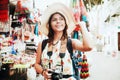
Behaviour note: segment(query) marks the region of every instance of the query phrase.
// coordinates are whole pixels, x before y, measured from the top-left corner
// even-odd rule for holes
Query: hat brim
[[[41,18],[41,26],[40,30],[43,34],[48,35],[48,28],[50,28],[46,25],[48,25],[48,21],[50,17],[53,13],[58,12],[62,14],[62,16],[63,14],[65,18],[68,26],[67,33],[70,34],[75,28],[75,22],[72,10],[69,9],[71,8],[69,8],[65,5],[61,3],[54,3],[50,5],[49,5],[43,14]]]

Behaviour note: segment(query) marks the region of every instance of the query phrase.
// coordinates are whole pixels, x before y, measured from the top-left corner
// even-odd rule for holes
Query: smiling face
[[[49,29],[48,27],[49,31],[48,36],[51,42],[53,39],[55,34],[58,33],[62,33],[62,37],[65,38],[67,38],[67,33],[68,25],[67,25],[65,17],[61,14],[61,13],[57,12],[53,14],[52,14],[49,19],[48,21],[48,25]]]
[[[51,24],[51,28],[52,28],[54,32],[63,32],[63,31],[65,27],[65,19],[61,14],[57,13],[53,14],[53,15],[51,19],[51,23],[49,24]]]

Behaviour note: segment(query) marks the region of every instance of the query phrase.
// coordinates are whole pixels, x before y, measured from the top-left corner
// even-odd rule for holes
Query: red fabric
[[[75,7],[76,11],[74,14],[75,20],[77,22],[79,22],[80,18],[80,14],[79,7],[77,6]]]
[[[8,11],[6,10],[0,10],[0,20],[1,22],[5,22],[8,21]]]
[[[80,26],[78,25],[75,26],[77,27],[73,30],[76,31],[80,31]]]
[[[6,0],[0,0],[0,20],[1,22],[5,22],[8,21],[8,15],[9,17],[8,12],[8,2],[10,1]]]
[[[23,6],[22,7],[22,2],[20,1],[18,1],[16,5],[15,14],[16,15],[20,15],[18,16],[26,14],[25,15],[28,13],[29,13],[29,12],[28,8],[27,8]]]

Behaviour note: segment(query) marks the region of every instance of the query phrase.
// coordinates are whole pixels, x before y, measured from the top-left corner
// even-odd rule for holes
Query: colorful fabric
[[[22,2],[20,1],[18,1],[16,5],[16,10],[15,8],[14,16],[17,16],[20,22],[22,22],[23,18],[27,18],[28,17],[30,13],[29,9],[23,6],[22,7]]]
[[[8,13],[8,5],[9,1],[7,0],[0,0],[0,20],[1,22],[5,22],[8,21],[9,16]]]
[[[80,0],[80,5],[81,15],[80,20],[82,21],[87,20],[87,11],[83,1],[84,0]],[[85,20],[85,18],[86,18],[86,19]]]
[[[75,20],[77,21],[75,22],[82,21],[86,21],[87,19],[87,13],[86,8],[84,4],[83,0],[72,0],[71,4],[72,3],[71,7],[72,6]]]
[[[81,16],[80,11],[79,0],[72,0],[72,5],[74,16],[76,22],[78,22],[80,19],[80,14]]]

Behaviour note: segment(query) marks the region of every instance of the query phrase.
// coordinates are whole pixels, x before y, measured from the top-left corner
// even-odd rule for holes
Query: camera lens
[[[56,72],[52,73],[52,80],[58,80],[63,78],[62,73],[54,73]]]

